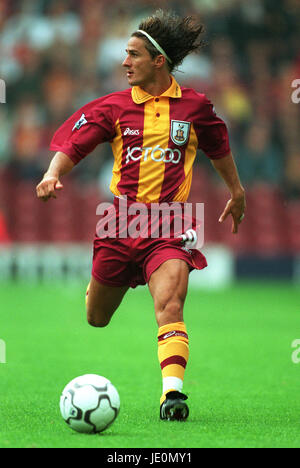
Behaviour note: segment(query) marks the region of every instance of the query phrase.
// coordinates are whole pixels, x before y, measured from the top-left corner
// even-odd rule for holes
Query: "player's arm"
[[[214,168],[219,174],[226,184],[231,194],[231,198],[227,203],[225,208],[218,221],[223,222],[230,214],[232,217],[232,233],[238,233],[238,226],[242,220],[246,206],[245,195],[245,191],[241,184],[235,162],[231,152],[226,156],[219,159],[212,159],[211,161]]]
[[[60,190],[64,187],[60,181],[60,177],[70,172],[75,164],[65,153],[58,151],[53,158],[46,173],[45,173],[43,178],[41,182],[37,185],[36,189],[37,197],[42,200],[47,201],[51,198],[56,198],[56,190]]]
[[[71,116],[58,128],[53,137],[50,144],[50,150],[56,152],[45,175],[36,189],[37,197],[47,202],[50,198],[56,198],[56,191],[64,188],[59,178],[71,171],[73,167],[77,164],[93,151],[99,144],[112,140],[115,135],[115,127],[116,117],[112,115],[112,106],[106,95],[87,104],[82,107]]]

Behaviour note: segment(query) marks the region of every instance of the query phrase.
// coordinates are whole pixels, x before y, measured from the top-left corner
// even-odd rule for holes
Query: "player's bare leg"
[[[149,283],[149,289],[154,301],[155,314],[158,326],[161,327],[170,323],[178,322],[183,320],[183,312],[184,302],[186,297],[188,285],[189,269],[187,264],[184,260],[178,259],[171,259],[166,261],[151,275]]]
[[[188,398],[182,392],[184,373],[189,355],[189,350],[188,337],[185,325],[183,321],[183,309],[188,287],[189,268],[186,262],[180,259],[171,259],[163,263],[151,276],[149,283],[149,289],[154,301],[155,313],[158,326],[158,356],[162,372],[163,386],[162,396],[160,402],[160,415],[161,419],[175,420],[185,420],[188,416],[189,412],[188,407],[184,401]]]
[[[87,312],[87,319],[89,324],[95,327],[105,327],[110,321],[112,316],[120,304],[124,296],[128,289],[128,287],[113,287],[102,284],[97,281],[92,277],[89,285],[86,304]]]

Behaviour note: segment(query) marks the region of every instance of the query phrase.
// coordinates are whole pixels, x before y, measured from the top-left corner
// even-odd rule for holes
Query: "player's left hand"
[[[224,222],[226,218],[230,215],[232,216],[232,233],[234,234],[238,233],[238,227],[244,218],[244,213],[246,205],[245,195],[244,193],[236,197],[233,197],[228,201],[224,210],[219,219],[220,223]]]

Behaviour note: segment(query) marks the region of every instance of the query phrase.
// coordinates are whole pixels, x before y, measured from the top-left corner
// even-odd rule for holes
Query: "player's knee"
[[[110,320],[110,317],[97,313],[95,314],[88,310],[87,313],[87,320],[89,324],[90,325],[94,327],[101,328],[105,327],[109,324]]]

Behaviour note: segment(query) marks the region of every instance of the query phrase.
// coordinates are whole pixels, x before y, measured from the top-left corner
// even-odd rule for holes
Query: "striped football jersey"
[[[153,96],[148,94],[138,86],[119,92],[113,93],[95,100],[85,105],[71,116],[55,133],[50,146],[51,150],[64,152],[76,164],[89,154],[99,143],[110,142],[114,158],[113,174],[110,189],[115,196],[126,196],[130,200],[146,203],[154,203],[178,201],[183,203],[187,200],[191,186],[193,165],[196,155],[197,149],[201,149],[211,159],[222,158],[230,153],[228,133],[224,121],[216,115],[213,106],[206,96],[188,88],[180,87],[172,76],[172,83],[169,89],[159,96]]]

